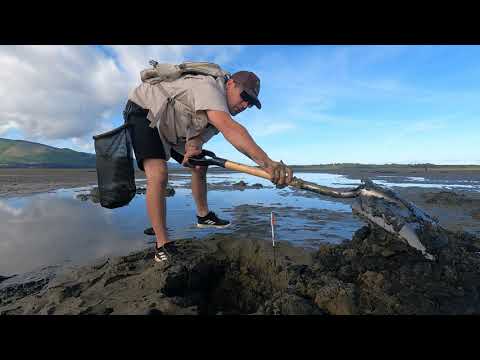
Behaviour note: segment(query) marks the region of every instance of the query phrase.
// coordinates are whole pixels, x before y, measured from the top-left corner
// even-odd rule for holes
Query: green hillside
[[[74,151],[66,148],[61,149],[46,145],[22,140],[13,140],[0,138],[0,167],[41,167],[58,168],[62,167],[75,168],[88,168],[95,167],[95,155],[88,153]]]

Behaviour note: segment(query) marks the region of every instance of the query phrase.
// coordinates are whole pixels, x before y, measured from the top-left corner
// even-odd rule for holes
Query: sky
[[[241,70],[254,71],[261,80],[260,98],[262,110],[252,107],[233,118],[246,128],[259,146],[275,161],[282,160],[289,165],[340,163],[386,164],[391,163],[480,164],[480,46],[372,45],[339,46],[313,45],[280,45],[150,46],[131,45],[93,46],[81,45],[69,46],[10,46],[0,45],[0,138],[26,140],[78,151],[94,153],[93,135],[108,131],[123,124],[122,112],[130,91],[140,83],[140,71],[147,68],[149,59],[167,63],[180,63],[184,61],[204,61],[215,62],[231,73]],[[250,165],[255,163],[237,151],[220,133],[203,146],[220,157]]]

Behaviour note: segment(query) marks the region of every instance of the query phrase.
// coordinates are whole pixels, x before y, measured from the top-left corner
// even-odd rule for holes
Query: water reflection
[[[145,245],[145,239],[135,234],[129,226],[135,219],[128,216],[124,217],[121,222],[116,221],[117,216],[111,211],[87,203],[83,203],[73,198],[66,198],[52,194],[42,194],[30,198],[13,201],[8,204],[0,202],[1,231],[2,235],[0,242],[0,274],[7,274],[27,271],[39,266],[69,262],[74,263],[80,263],[87,259],[91,259],[114,253],[120,254],[133,248],[139,248]]]
[[[153,238],[143,234],[143,230],[150,226],[146,212],[144,195],[137,195],[128,206],[116,209],[106,209],[89,201],[81,201],[75,198],[79,193],[88,192],[90,188],[80,188],[33,195],[25,197],[0,200],[0,230],[2,234],[0,241],[0,275],[25,272],[48,265],[69,264],[82,264],[100,257],[119,255],[149,246],[153,243]],[[278,228],[277,232],[279,239],[294,242],[300,245],[312,246],[312,238],[321,241],[338,241],[350,238],[353,231],[361,225],[351,214],[349,205],[317,198],[297,198],[284,195],[291,190],[270,188],[239,191],[208,191],[209,206],[220,215],[232,221],[232,226],[227,229],[200,229],[195,226],[195,208],[190,189],[177,187],[175,196],[167,198],[169,235],[172,239],[185,238],[200,238],[213,233],[247,232],[261,238],[270,239],[270,211],[277,211]],[[326,226],[317,221],[321,218],[327,218],[333,213],[340,214],[340,218]],[[249,210],[249,217],[239,215],[237,208],[247,208],[252,205],[258,206]],[[309,219],[300,213],[306,210],[317,215],[317,219]],[[252,181],[253,177],[246,178],[232,179],[236,181],[243,179],[250,183],[263,181]],[[213,181],[226,181],[224,174],[223,178],[214,178]],[[269,185],[267,180],[262,184]],[[324,234],[319,235],[320,229]]]

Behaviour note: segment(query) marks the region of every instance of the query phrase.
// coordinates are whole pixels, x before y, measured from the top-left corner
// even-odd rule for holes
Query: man
[[[166,212],[165,191],[168,179],[167,162],[171,156],[182,165],[190,167],[192,175],[191,187],[196,206],[198,227],[225,227],[229,225],[229,221],[218,218],[215,213],[209,210],[207,202],[207,192],[206,175],[208,167],[202,166],[189,166],[188,161],[191,156],[199,155],[202,150],[202,145],[219,132],[239,151],[251,159],[271,175],[273,183],[280,187],[288,185],[294,176],[292,170],[282,163],[271,160],[268,156],[254,141],[246,129],[231,118],[254,105],[261,110],[261,104],[258,98],[260,87],[260,80],[253,72],[240,71],[227,78],[189,74],[185,75],[174,81],[157,84],[143,83],[131,91],[124,113],[125,120],[128,124],[137,163],[140,169],[146,173],[147,181],[146,202],[148,214],[156,237],[156,248],[155,261],[160,262],[167,261],[170,255],[176,250],[173,242],[169,240],[166,228]]]

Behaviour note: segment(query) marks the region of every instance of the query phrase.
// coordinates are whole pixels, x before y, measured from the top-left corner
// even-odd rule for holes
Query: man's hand
[[[200,155],[202,151],[202,147],[203,143],[201,139],[198,137],[196,137],[191,139],[186,143],[185,148],[185,152],[184,157],[182,163],[183,166],[189,167],[188,162],[189,158],[196,155]]]
[[[283,188],[290,184],[293,178],[293,171],[281,161],[280,162],[270,161],[264,169],[267,172],[271,175],[272,179],[272,183],[276,184],[276,188]]]

